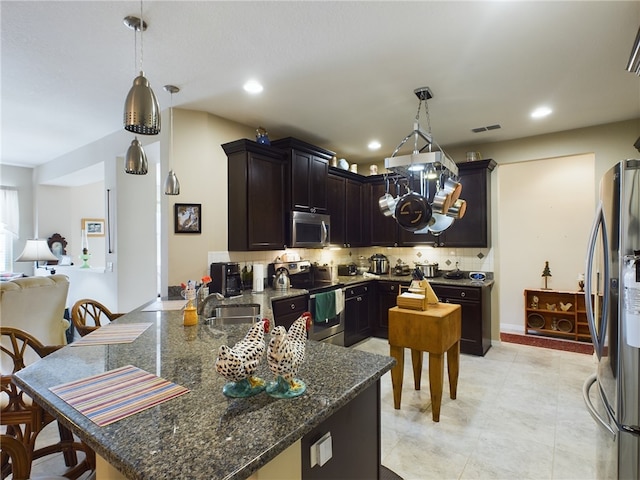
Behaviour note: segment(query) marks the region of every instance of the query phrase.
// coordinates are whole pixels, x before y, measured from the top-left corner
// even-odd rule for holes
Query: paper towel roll
[[[253,292],[262,292],[264,289],[264,264],[253,264]]]

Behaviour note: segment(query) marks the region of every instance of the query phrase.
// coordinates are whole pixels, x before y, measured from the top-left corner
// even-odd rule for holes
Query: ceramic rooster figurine
[[[216,370],[219,374],[229,381],[223,388],[223,393],[227,396],[236,398],[252,396],[264,390],[266,385],[265,380],[254,375],[265,350],[264,332],[268,329],[268,320],[264,319],[254,323],[244,338],[231,347],[224,345],[220,346],[215,364]]]
[[[306,312],[291,324],[288,333],[283,326],[277,326],[272,333],[272,337],[269,343],[267,351],[267,357],[269,368],[277,379],[267,385],[266,390],[268,394],[277,398],[289,398],[301,395],[306,389],[306,385],[299,379],[295,378],[300,367],[305,357],[305,352],[307,332],[311,325],[311,316],[310,312]]]

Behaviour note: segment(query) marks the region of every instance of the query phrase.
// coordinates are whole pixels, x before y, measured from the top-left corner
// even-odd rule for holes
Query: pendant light
[[[129,174],[140,175],[146,175],[148,172],[148,163],[146,155],[137,137],[135,137],[128,149],[125,158],[125,172]]]
[[[160,133],[160,108],[156,97],[150,86],[149,82],[144,75],[143,68],[143,31],[147,28],[147,24],[143,21],[142,12],[142,0],[140,1],[140,18],[129,16],[125,17],[124,22],[127,27],[131,28],[135,31],[140,31],[140,74],[135,79],[125,101],[124,114],[124,129],[134,133],[148,135],[156,135]]]
[[[176,175],[172,168],[171,169],[174,154],[173,139],[174,135],[173,114],[173,99],[172,101],[173,94],[181,91],[178,87],[171,85],[165,85],[164,87],[165,91],[169,92],[171,96],[170,111],[170,154],[169,163],[170,169],[164,185],[164,193],[167,195],[180,195],[180,185]]]

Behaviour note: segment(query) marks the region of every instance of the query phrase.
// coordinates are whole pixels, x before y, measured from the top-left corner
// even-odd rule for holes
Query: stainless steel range
[[[304,289],[309,291],[309,298],[308,311],[312,313],[313,323],[309,335],[309,339],[331,343],[335,345],[344,346],[344,303],[343,284],[333,281],[330,267],[317,266],[303,260],[297,262],[275,263],[268,265],[268,276],[270,284],[276,272],[282,268],[287,270],[292,288]]]

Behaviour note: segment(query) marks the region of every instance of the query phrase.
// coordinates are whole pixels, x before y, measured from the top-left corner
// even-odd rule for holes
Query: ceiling
[[[205,111],[251,126],[264,126],[272,139],[291,135],[330,149],[350,162],[364,163],[386,158],[412,129],[418,103],[413,89],[429,85],[435,97],[428,102],[433,138],[445,148],[519,138],[640,117],[640,78],[624,70],[640,23],[640,1],[501,2],[299,1],[147,1],[143,3],[144,19],[150,25],[143,37],[143,67],[164,111],[171,99],[162,87],[166,84],[178,85],[182,91],[172,97],[174,107]],[[124,100],[138,69],[133,31],[124,26],[123,17],[141,13],[138,1],[0,1],[1,30],[1,71],[2,143],[0,163],[27,166],[43,164],[121,129]],[[241,86],[252,77],[265,85],[261,95],[249,95]],[[554,112],[544,119],[530,119],[530,111],[545,104]],[[367,150],[367,143],[376,138],[383,145],[377,153]],[[476,134],[471,129],[496,124],[503,128]]]

